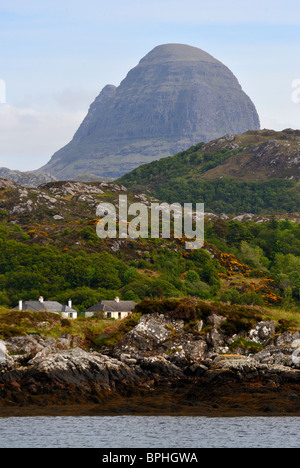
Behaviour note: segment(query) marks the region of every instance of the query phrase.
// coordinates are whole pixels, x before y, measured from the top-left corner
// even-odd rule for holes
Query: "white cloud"
[[[261,128],[271,129],[277,131],[281,131],[285,129],[290,128],[297,130],[300,128],[299,124],[299,120],[298,116],[300,111],[300,104],[297,109],[295,109],[294,113],[290,112],[291,113],[283,113],[282,115],[273,113],[273,115],[269,114],[265,114],[261,120]]]
[[[59,111],[48,113],[29,108],[18,108],[8,105],[0,105],[0,167],[5,166],[11,169],[26,170],[32,170],[37,169],[47,162],[54,153],[69,142],[85,116],[85,112],[75,112]]]
[[[4,80],[2,79],[0,79],[0,104],[2,104],[6,103],[6,84]]]
[[[67,111],[83,111],[84,109],[88,109],[89,105],[93,102],[95,98],[99,93],[101,91],[91,91],[82,89],[78,89],[70,87],[59,92],[55,95],[54,99],[61,108]]]

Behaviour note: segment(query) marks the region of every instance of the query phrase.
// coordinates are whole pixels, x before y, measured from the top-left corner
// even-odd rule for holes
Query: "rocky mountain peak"
[[[227,67],[203,50],[183,44],[165,44],[156,47],[145,56],[127,75],[118,87],[107,85],[91,105],[88,114],[70,143],[53,155],[50,161],[40,171],[49,173],[60,179],[71,179],[79,174],[88,172],[101,177],[118,177],[145,163],[172,155],[200,142],[208,142],[229,133],[239,134],[249,130],[260,129],[259,119],[254,105],[250,99],[243,91],[237,79]]]
[[[139,65],[143,65],[163,63],[182,61],[197,61],[210,62],[221,63],[206,52],[198,48],[183,44],[163,44],[156,47],[140,60]]]

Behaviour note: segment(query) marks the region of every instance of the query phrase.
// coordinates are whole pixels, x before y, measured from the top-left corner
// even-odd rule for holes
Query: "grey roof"
[[[63,305],[58,302],[54,301],[46,301],[42,302],[38,301],[24,301],[22,304],[22,310],[25,311],[27,310],[32,311],[37,311],[58,312],[76,312],[74,309],[69,307],[70,306]],[[15,310],[19,310],[19,306],[18,306],[13,309]]]
[[[118,302],[114,300],[103,300],[105,301],[101,301],[94,305],[89,308],[86,312],[95,312],[99,311],[110,312],[130,312],[134,309],[137,304],[136,302],[132,301],[120,301]]]

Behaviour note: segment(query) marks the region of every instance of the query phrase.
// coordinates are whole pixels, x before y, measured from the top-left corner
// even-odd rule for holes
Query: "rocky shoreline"
[[[57,340],[34,335],[10,338],[0,342],[0,416],[25,415],[111,415],[124,414],[147,415],[194,415],[217,416],[269,415],[273,416],[300,415],[300,360],[297,355],[300,350],[300,331],[285,331],[277,334],[275,322],[258,322],[250,330],[231,335],[222,328],[225,318],[217,314],[211,314],[204,320],[198,320],[188,327],[185,321],[165,314],[154,313],[142,315],[136,326],[111,348],[104,345],[101,352],[79,348],[78,343],[69,336],[63,335]]]

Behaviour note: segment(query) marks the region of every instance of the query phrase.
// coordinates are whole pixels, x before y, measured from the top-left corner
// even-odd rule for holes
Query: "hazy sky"
[[[69,142],[86,114],[91,103],[106,84],[118,85],[132,67],[155,46],[165,43],[182,43],[201,48],[228,66],[237,77],[244,90],[254,102],[260,117],[262,127],[278,130],[290,127],[300,129],[300,65],[299,61],[300,41],[300,0],[253,0],[248,2],[239,0],[108,0],[59,0],[0,0],[0,166],[23,170],[37,169],[48,161],[53,153]]]

